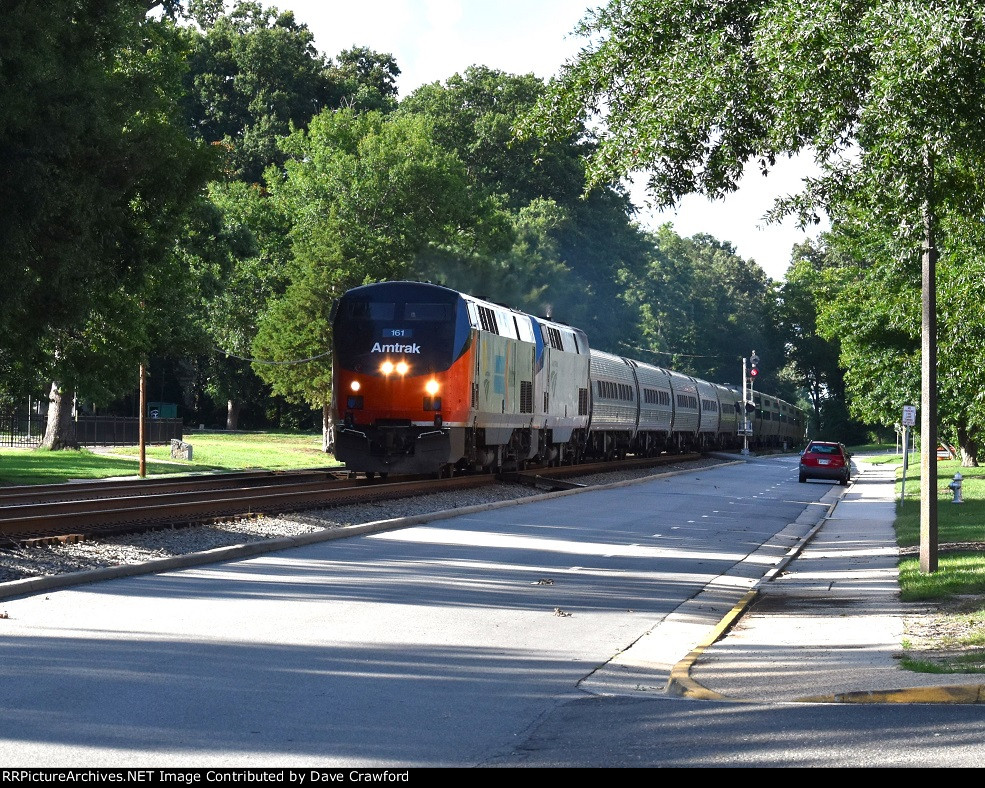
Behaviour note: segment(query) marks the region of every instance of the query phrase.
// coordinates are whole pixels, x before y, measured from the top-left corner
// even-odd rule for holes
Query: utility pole
[[[926,195],[924,202],[924,224],[925,238],[922,263],[922,310],[921,373],[921,496],[920,519],[920,572],[933,574],[938,568],[937,458],[937,370],[936,315],[936,264],[934,198],[934,171],[932,154],[926,153],[925,158]]]

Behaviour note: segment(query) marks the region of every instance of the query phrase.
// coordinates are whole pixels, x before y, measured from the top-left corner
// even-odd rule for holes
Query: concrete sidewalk
[[[770,702],[985,703],[985,677],[981,674],[918,674],[899,668],[905,617],[930,609],[900,602],[898,590],[898,550],[895,538],[894,467],[868,465],[856,458],[857,473],[848,489],[833,487],[834,507],[797,555],[775,577],[763,579],[756,592],[748,594],[712,636],[673,668],[668,693],[697,698]]]

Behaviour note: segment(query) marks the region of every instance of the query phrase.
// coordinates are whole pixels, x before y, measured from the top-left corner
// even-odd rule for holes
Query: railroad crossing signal
[[[760,359],[753,350],[750,360],[751,369],[750,370],[750,376],[754,378],[758,375],[758,364]]]

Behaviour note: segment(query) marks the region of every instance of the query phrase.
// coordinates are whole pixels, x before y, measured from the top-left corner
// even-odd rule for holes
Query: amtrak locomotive
[[[590,348],[585,332],[562,323],[536,317],[435,284],[403,281],[365,285],[347,291],[333,306],[333,398],[331,409],[334,454],[350,469],[373,474],[450,474],[454,471],[521,469],[528,464],[572,464],[590,460],[739,447],[743,407],[741,390]],[[751,446],[799,445],[805,437],[805,418],[798,408],[767,394],[755,393]]]

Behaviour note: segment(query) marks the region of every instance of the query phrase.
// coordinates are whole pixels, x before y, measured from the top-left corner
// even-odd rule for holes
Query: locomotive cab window
[[[407,303],[404,309],[404,319],[410,322],[419,321],[426,321],[435,322],[450,321],[454,318],[451,305],[438,303]]]
[[[391,302],[363,301],[345,301],[343,312],[345,317],[352,320],[373,321],[380,321],[393,320],[396,313],[396,304]]]

